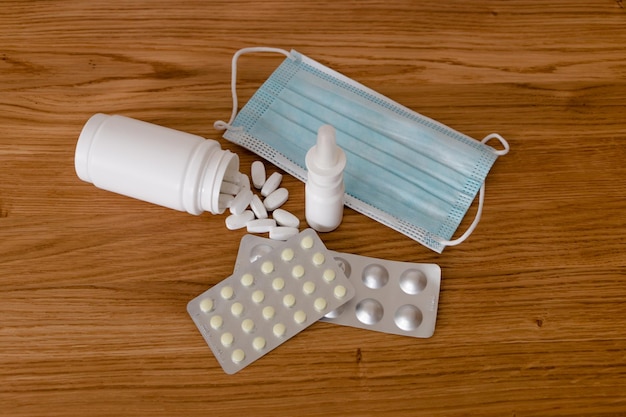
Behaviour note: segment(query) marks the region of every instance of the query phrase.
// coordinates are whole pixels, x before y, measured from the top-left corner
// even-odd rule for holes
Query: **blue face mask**
[[[417,113],[295,51],[290,52],[272,48],[248,48],[239,51],[234,55],[232,84],[234,107],[229,123],[216,122],[214,127],[226,130],[224,137],[253,151],[301,180],[306,181],[305,154],[315,144],[318,128],[326,123],[335,127],[337,144],[346,152],[347,164],[344,173],[346,205],[412,238],[440,254],[446,246],[457,244],[465,240],[477,225],[482,211],[485,178],[497,157],[508,152],[508,143],[500,136],[493,133],[480,142]],[[259,52],[280,52],[287,57],[237,115],[236,82],[237,59],[242,53]],[[459,239],[450,240],[475,197],[480,190],[478,213],[472,225]],[[483,143],[495,137],[504,145],[504,150],[497,150]]]

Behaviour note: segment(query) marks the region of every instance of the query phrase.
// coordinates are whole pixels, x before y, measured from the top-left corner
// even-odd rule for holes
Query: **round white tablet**
[[[323,254],[319,252],[313,255],[312,261],[314,265],[318,266],[322,265],[325,261],[325,258]]]
[[[305,322],[307,317],[305,312],[303,310],[299,310],[295,313],[294,314],[294,321],[299,324],[301,324]]]
[[[203,311],[205,313],[211,312],[213,309],[214,304],[213,299],[209,298],[206,298],[201,301],[199,306],[202,312]]]
[[[264,301],[265,296],[264,292],[260,290],[257,290],[253,292],[252,297],[253,302],[257,303],[258,304]]]
[[[293,277],[298,279],[304,276],[305,272],[305,270],[303,266],[301,265],[297,265],[292,268],[292,275]]]
[[[288,294],[283,297],[283,302],[284,306],[289,307],[289,308],[294,306],[296,302],[295,296],[292,294]]]
[[[241,327],[244,332],[249,333],[253,331],[255,327],[254,321],[253,320],[248,318],[248,319],[243,320]]]
[[[254,338],[253,342],[252,343],[254,349],[258,351],[263,349],[266,345],[266,341],[265,338],[259,336],[259,337]]]
[[[327,301],[323,298],[319,297],[321,298],[317,298],[314,302],[314,308],[319,312],[321,312],[326,309],[327,305]]]
[[[234,340],[234,335],[233,337],[232,333],[226,332],[220,337],[220,340],[223,346],[227,347],[231,346]]]
[[[264,318],[264,319],[268,320],[273,318],[275,314],[275,310],[274,307],[270,306],[263,307],[262,314]]]
[[[261,270],[265,275],[269,274],[274,271],[274,266],[273,262],[269,261],[265,261],[261,266]]]
[[[294,258],[295,254],[292,248],[285,248],[281,253],[281,259],[284,261],[288,262],[292,260]]]
[[[310,281],[308,281],[304,283],[303,288],[303,292],[308,295],[313,294],[311,293],[315,292],[316,287],[314,282]]]
[[[340,299],[345,297],[347,293],[347,292],[346,288],[342,285],[337,285],[334,289],[334,294],[336,298]]]
[[[310,236],[305,236],[301,241],[301,243],[300,244],[303,249],[309,249],[313,247],[314,242],[312,237]]]
[[[332,282],[336,277],[336,273],[335,271],[331,269],[328,269],[324,271],[323,275],[323,279],[327,282]]]
[[[228,300],[232,298],[234,294],[234,292],[233,288],[229,286],[225,286],[220,290],[220,294],[223,299]]]
[[[273,326],[273,334],[277,337],[281,337],[285,335],[286,329],[285,325],[281,323],[278,323]]]
[[[234,350],[231,356],[232,361],[236,363],[238,363],[242,362],[245,358],[245,352],[241,349],[238,349]]]
[[[221,316],[217,315],[212,317],[211,316],[210,323],[211,327],[216,330],[220,329],[223,323],[223,320]]]
[[[231,312],[235,317],[239,317],[243,314],[244,308],[243,304],[239,303],[241,302],[236,302],[231,305]]]
[[[285,282],[283,278],[279,277],[276,277],[272,282],[272,288],[275,290],[279,291],[283,289],[285,285]]]
[[[240,281],[242,285],[246,287],[250,287],[254,282],[254,278],[252,274],[248,273],[247,273],[242,276]]]

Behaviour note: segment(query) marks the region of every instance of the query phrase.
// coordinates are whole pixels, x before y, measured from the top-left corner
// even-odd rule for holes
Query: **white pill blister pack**
[[[284,242],[272,241],[273,245],[253,262],[237,267],[233,274],[189,302],[187,306],[188,312],[225,372],[232,375],[250,364],[332,311],[343,305],[355,295],[355,289],[314,230],[307,229]]]
[[[394,334],[423,338],[431,337],[435,329],[441,278],[441,268],[435,264],[412,263],[386,260],[345,253],[330,251],[332,257],[355,287],[356,294],[351,300],[325,315],[321,320],[337,324]],[[255,261],[274,248],[279,243],[258,236],[247,235],[242,238],[235,266],[235,270]]]

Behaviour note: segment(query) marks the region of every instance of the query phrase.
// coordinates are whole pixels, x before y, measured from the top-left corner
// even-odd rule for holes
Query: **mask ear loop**
[[[291,58],[290,52],[284,49],[268,47],[249,47],[247,48],[243,48],[237,51],[233,56],[231,66],[231,90],[233,106],[230,120],[226,122],[219,120],[214,123],[214,128],[221,131],[234,128],[231,125],[237,115],[238,105],[238,101],[236,89],[237,77],[237,63],[240,56],[244,54],[261,52],[279,53]]]
[[[484,204],[485,190],[484,181],[479,191],[477,212],[473,221],[463,235],[456,239],[452,240],[442,240],[436,239],[439,243],[445,246],[455,246],[465,241],[473,232],[476,228],[481,218]],[[506,155],[510,149],[508,142],[500,135],[496,133],[491,133],[481,140],[483,144],[494,138],[499,140],[504,149],[500,150],[493,149],[494,154],[499,156]]]

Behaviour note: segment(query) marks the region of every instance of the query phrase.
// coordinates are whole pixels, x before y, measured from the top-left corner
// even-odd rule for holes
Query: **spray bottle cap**
[[[316,176],[335,177],[342,174],[346,164],[346,159],[345,154],[341,148],[336,144],[336,136],[334,127],[330,125],[323,125],[318,130],[316,145],[310,149],[306,156],[306,164],[309,172]]]

